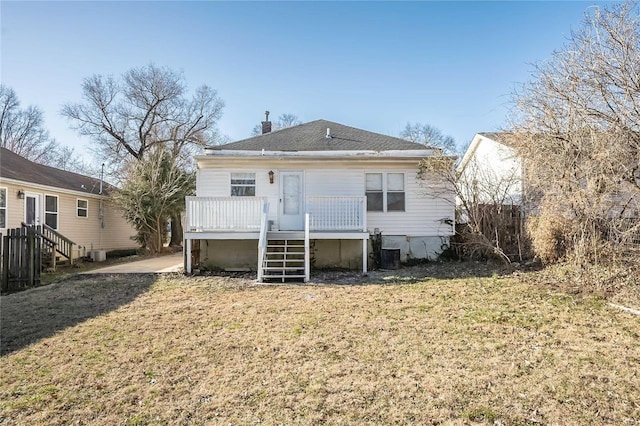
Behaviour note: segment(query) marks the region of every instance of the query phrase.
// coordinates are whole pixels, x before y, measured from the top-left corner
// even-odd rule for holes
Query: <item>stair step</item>
[[[281,263],[296,262],[304,262],[305,259],[265,259],[265,262],[276,262]]]
[[[268,243],[267,248],[303,248],[306,246],[302,245],[273,245],[269,244]]]
[[[273,271],[271,270],[280,271],[287,271],[291,270],[292,271],[298,270],[302,270],[305,268],[303,267],[296,267],[278,266],[267,266],[263,267],[264,272],[265,271]]]
[[[266,275],[262,278],[265,279],[277,279],[296,278],[303,279],[307,277],[304,275]]]

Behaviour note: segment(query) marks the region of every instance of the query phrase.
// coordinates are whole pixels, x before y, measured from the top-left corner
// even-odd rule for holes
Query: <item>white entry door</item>
[[[279,230],[304,230],[304,225],[303,178],[303,172],[280,172],[280,189]]]
[[[25,193],[25,223],[28,225],[38,225],[41,223],[40,218],[40,194]]]

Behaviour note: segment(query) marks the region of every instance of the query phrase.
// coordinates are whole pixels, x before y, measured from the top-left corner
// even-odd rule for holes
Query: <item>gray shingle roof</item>
[[[423,145],[407,141],[403,139],[367,131],[325,120],[314,121],[223,145],[208,147],[213,150],[238,150],[259,151],[263,149],[267,151],[332,151],[371,150],[375,151],[396,150],[422,150],[430,148]],[[332,138],[326,138],[327,128],[329,128]]]
[[[0,177],[59,188],[92,194],[99,194],[100,186],[100,179],[82,175],[39,164],[26,159],[5,148],[0,148]],[[103,188],[103,195],[107,194],[110,185],[104,183]]]

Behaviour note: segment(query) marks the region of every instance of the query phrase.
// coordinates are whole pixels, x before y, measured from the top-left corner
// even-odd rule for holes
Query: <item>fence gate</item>
[[[41,249],[42,251],[42,240],[34,227],[21,227],[23,228],[9,229],[7,235],[2,236],[2,243],[0,249],[2,253],[1,288],[1,292],[5,292],[18,290],[36,286],[40,284],[40,277],[42,262]]]

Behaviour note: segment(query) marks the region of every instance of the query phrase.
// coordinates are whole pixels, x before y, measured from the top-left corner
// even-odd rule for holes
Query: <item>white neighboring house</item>
[[[270,122],[263,122],[263,134],[233,143],[207,148],[204,155],[196,156],[197,170],[196,196],[186,199],[185,237],[186,271],[191,272],[193,254],[198,264],[205,268],[258,270],[258,280],[291,278],[309,280],[310,266],[360,268],[366,273],[369,254],[369,235],[381,231],[383,248],[400,248],[401,260],[434,258],[446,247],[453,232],[454,208],[454,192],[444,196],[430,192],[431,182],[417,181],[419,160],[438,154],[439,150],[393,137],[366,131],[324,120],[317,120],[270,133]],[[196,239],[200,248],[193,248]]]
[[[522,205],[524,190],[523,169],[521,159],[509,143],[509,133],[477,133],[467,149],[457,167],[461,190],[467,200],[482,204],[509,205]]]

